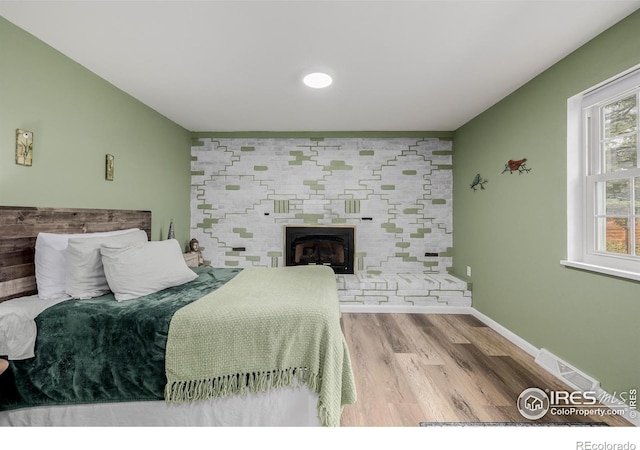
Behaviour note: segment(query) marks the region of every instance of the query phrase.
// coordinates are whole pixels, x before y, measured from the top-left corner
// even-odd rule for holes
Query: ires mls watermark
[[[604,393],[600,394],[594,391],[566,391],[562,390],[554,391],[546,389],[528,388],[523,391],[518,398],[517,403],[518,410],[522,416],[530,420],[537,420],[549,413],[553,415],[564,416],[576,415],[585,416],[623,416],[627,413],[632,420],[638,415],[636,409],[637,403],[637,389],[631,389],[626,392],[622,392],[617,395]]]

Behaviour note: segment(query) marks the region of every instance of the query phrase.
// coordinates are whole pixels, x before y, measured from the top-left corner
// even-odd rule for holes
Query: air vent
[[[565,382],[570,386],[581,391],[596,391],[599,387],[599,382],[591,377],[583,373],[574,367],[560,359],[546,349],[541,349],[535,359],[535,362],[560,379]]]

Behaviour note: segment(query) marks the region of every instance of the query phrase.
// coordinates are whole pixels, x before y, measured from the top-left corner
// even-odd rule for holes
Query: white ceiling
[[[219,1],[209,0],[13,1],[0,0],[1,15],[190,131],[362,131],[455,130],[565,56],[640,7],[640,0],[541,0],[355,1]],[[334,85],[324,90],[313,90],[300,83],[304,72],[324,67],[334,75]]]

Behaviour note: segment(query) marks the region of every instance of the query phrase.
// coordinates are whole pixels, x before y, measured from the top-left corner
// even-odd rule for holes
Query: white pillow
[[[34,351],[37,334],[37,327],[34,319],[23,313],[12,311],[0,311],[0,355],[8,355],[9,360],[20,360],[34,357]]]
[[[123,234],[107,236],[84,238],[70,238],[66,252],[67,266],[67,272],[66,293],[74,298],[83,299],[100,296],[109,292],[109,288],[103,267],[100,249],[101,244],[125,245],[140,242],[147,242],[147,233],[141,229]]]
[[[164,241],[154,241],[126,246],[103,244],[100,249],[105,273],[109,286],[117,301],[129,300],[153,293],[167,288],[180,285],[197,278],[197,274],[188,267],[184,259],[180,245],[176,239],[171,239]]]
[[[130,232],[138,228],[131,229],[121,230],[110,232],[76,234],[39,233],[36,240],[35,249],[35,264],[36,282],[38,290],[38,296],[42,299],[52,300],[56,299],[69,298],[66,292],[66,280],[67,276],[66,271],[67,266],[66,261],[66,250],[69,238],[87,238],[99,236],[108,236],[121,234]]]

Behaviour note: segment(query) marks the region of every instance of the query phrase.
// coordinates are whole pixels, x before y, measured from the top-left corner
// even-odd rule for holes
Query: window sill
[[[561,260],[560,264],[564,266],[588,271],[599,273],[616,277],[628,279],[636,281],[640,281],[640,273],[627,271],[601,266],[575,261]]]

